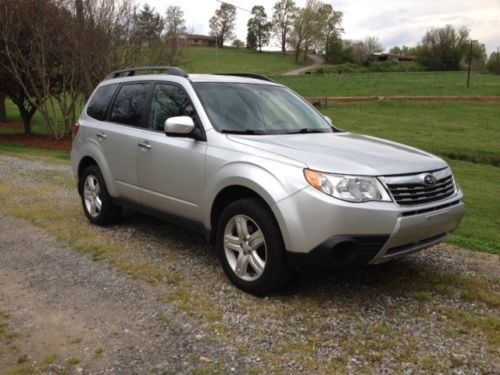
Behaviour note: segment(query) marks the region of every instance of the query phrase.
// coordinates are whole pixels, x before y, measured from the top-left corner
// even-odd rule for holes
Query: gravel
[[[112,242],[122,241],[127,250],[127,264],[152,264],[174,279],[153,284],[147,283],[147,270],[135,279],[108,261],[93,261],[89,255],[72,250],[68,244],[57,240],[45,230],[4,214],[0,215],[0,312],[9,313],[8,327],[18,333],[14,349],[0,347],[0,371],[16,364],[16,359],[25,353],[36,368],[43,357],[55,353],[58,359],[49,368],[55,372],[63,369],[73,373],[191,373],[195,371],[234,373],[254,371],[258,373],[285,372],[409,373],[499,373],[498,356],[498,331],[493,341],[489,339],[487,330],[478,325],[464,323],[460,316],[470,317],[476,321],[490,317],[498,322],[498,306],[474,297],[464,298],[468,283],[484,282],[489,294],[498,296],[500,269],[499,256],[472,252],[442,245],[391,264],[360,269],[310,273],[301,277],[286,289],[264,298],[253,297],[233,288],[222,273],[214,252],[197,235],[161,221],[127,210],[120,224],[103,229],[91,227],[97,238]],[[33,188],[49,183],[60,203],[76,207],[79,202],[68,165],[28,160],[0,155],[0,183]],[[75,218],[83,228],[90,228],[82,212],[74,212]],[[65,362],[73,356],[81,362],[71,367]],[[103,348],[103,355],[96,355],[96,348]]]

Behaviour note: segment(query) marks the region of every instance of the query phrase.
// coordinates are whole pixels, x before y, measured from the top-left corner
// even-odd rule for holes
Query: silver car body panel
[[[269,205],[278,221],[287,250],[296,253],[309,253],[324,241],[336,235],[387,235],[389,239],[370,263],[380,263],[440,242],[456,228],[464,213],[463,195],[457,185],[454,195],[441,201],[420,205],[402,207],[393,202],[348,203],[325,194],[310,186],[304,177],[304,168],[339,174],[378,176],[383,183],[397,179],[397,175],[418,174],[431,171],[448,170],[446,162],[432,154],[393,142],[346,132],[338,133],[279,135],[228,135],[216,132],[190,82],[235,82],[271,85],[275,83],[247,78],[204,75],[190,75],[189,80],[183,77],[160,75],[148,75],[107,80],[99,85],[136,81],[171,82],[183,86],[190,97],[206,134],[206,142],[190,138],[168,137],[164,133],[98,121],[86,116],[86,107],[80,118],[80,129],[73,143],[72,153],[73,171],[77,177],[79,163],[86,156],[93,158],[100,167],[110,194],[114,197],[126,198],[160,210],[200,222],[209,231],[214,229],[211,222],[211,210],[217,195],[227,187],[240,186],[253,190]],[[99,130],[106,133],[105,140],[95,136]],[[139,143],[151,146],[143,147]]]
[[[230,135],[231,140],[282,155],[289,155],[295,159],[304,162],[309,168],[324,172],[376,176],[419,172],[443,168],[447,166],[445,162],[433,155],[411,147],[373,137],[344,132],[340,133],[314,134],[275,135],[250,137],[237,135]]]

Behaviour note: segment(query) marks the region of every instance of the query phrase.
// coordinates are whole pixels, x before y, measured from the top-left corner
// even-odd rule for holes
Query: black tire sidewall
[[[287,261],[285,252],[285,248],[280,230],[275,218],[271,211],[266,204],[257,199],[250,198],[236,201],[228,205],[223,211],[218,221],[216,237],[216,245],[219,257],[223,268],[226,274],[229,278],[238,288],[255,295],[262,295],[267,293],[280,287],[282,283],[287,266]],[[263,233],[266,243],[267,250],[266,263],[263,274],[257,280],[251,281],[246,281],[237,276],[231,268],[227,260],[224,247],[224,234],[225,228],[229,220],[238,214],[245,215],[255,221]]]

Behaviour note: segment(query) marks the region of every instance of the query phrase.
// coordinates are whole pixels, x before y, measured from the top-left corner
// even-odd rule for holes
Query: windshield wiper
[[[287,134],[299,134],[304,133],[302,134],[309,133],[324,133],[323,129],[322,129],[302,128],[300,129],[291,131],[286,133]]]
[[[240,130],[223,129],[219,131],[222,133],[233,134],[238,134],[257,135],[263,135],[268,134],[261,130],[252,129]]]

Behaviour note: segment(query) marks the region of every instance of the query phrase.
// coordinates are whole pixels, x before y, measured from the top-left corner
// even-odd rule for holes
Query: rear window
[[[106,85],[98,88],[96,92],[93,96],[87,108],[87,114],[91,117],[101,121],[105,121],[107,109],[112,98],[118,85],[119,84],[112,84],[110,85]]]
[[[127,84],[122,86],[114,101],[111,113],[110,120],[118,123],[135,126],[142,126],[142,120],[145,107],[147,92],[148,88],[148,84],[139,83],[141,84]]]

